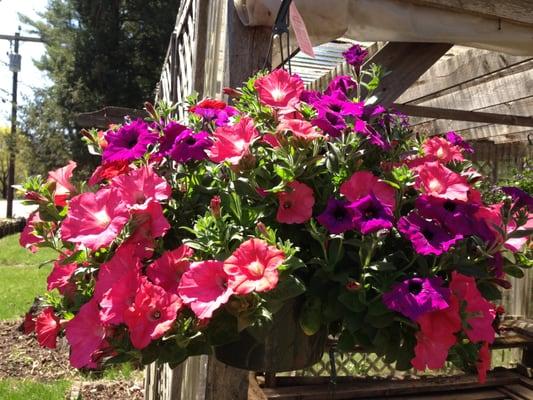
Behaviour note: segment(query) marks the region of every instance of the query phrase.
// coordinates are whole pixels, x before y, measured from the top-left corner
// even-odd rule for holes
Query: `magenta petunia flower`
[[[369,53],[366,49],[357,44],[355,44],[346,51],[342,53],[347,63],[352,66],[358,70],[360,69]]]
[[[420,278],[416,277],[394,284],[390,291],[383,294],[383,303],[390,309],[398,312],[416,322],[420,316],[433,311],[445,309],[449,307],[449,301],[450,293],[449,289],[443,287],[444,281],[440,278]]]
[[[449,250],[458,240],[462,239],[461,235],[449,233],[442,225],[435,221],[427,220],[423,218],[415,212],[411,212],[405,217],[400,218],[398,222],[398,229],[406,238],[410,240],[416,252],[423,255],[439,255]]]
[[[38,342],[40,346],[52,349],[56,349],[57,340],[57,336],[60,330],[60,323],[59,318],[55,315],[53,307],[45,307],[41,313],[37,316],[35,324],[35,330]]]
[[[415,206],[419,214],[423,217],[436,220],[452,233],[464,236],[472,235],[474,232],[474,223],[473,216],[478,209],[477,205],[457,200],[453,200],[425,195],[420,195],[415,202]]]
[[[349,76],[345,75],[340,75],[342,76],[337,76],[333,78],[324,92],[325,95],[330,95],[336,91],[341,91],[344,95],[348,96],[351,91],[357,87],[357,83]]]
[[[124,160],[131,161],[139,159],[146,153],[148,146],[156,143],[158,139],[158,135],[150,131],[148,124],[139,119],[128,124],[124,125],[116,131],[108,131],[105,137],[107,144],[102,154],[102,160],[105,162],[119,160]]]
[[[177,137],[189,128],[174,121],[170,121],[163,129],[163,135],[159,139],[159,149],[158,154],[162,156],[167,156],[172,148]]]
[[[155,200],[160,202],[168,199],[171,193],[171,188],[165,179],[157,175],[151,166],[145,166],[134,170],[126,174],[120,175],[112,179],[111,186],[120,190],[120,194],[124,203],[126,203],[128,207],[136,209],[147,209],[148,203]]]
[[[209,134],[205,132],[194,133],[190,130],[184,130],[175,140],[173,146],[169,152],[170,157],[177,162],[181,163],[185,163],[191,160],[202,160],[207,158],[206,150],[210,148],[212,144],[212,140],[209,138]]]
[[[65,330],[67,340],[71,347],[70,356],[70,363],[75,368],[82,368],[84,367],[95,368],[96,364],[92,357],[101,349],[105,342],[106,329],[100,319],[100,315],[97,302],[93,299],[81,307],[79,311],[73,319],[67,322]]]
[[[311,120],[311,123],[315,126],[319,128],[326,134],[332,137],[339,137],[342,133],[347,127],[347,125],[344,119],[340,114],[329,111],[324,111],[321,117],[318,117]]]
[[[75,186],[71,183],[71,179],[73,175],[73,171],[78,165],[73,161],[69,161],[68,165],[64,167],[49,172],[48,182],[55,182],[54,199],[54,204],[57,206],[64,206],[68,203],[66,202],[76,191]]]
[[[292,108],[297,105],[300,96],[304,89],[304,82],[296,75],[291,75],[283,69],[276,69],[267,75],[256,80],[254,85],[259,97],[259,100],[265,105],[282,109]]]
[[[281,223],[290,224],[299,224],[307,222],[311,218],[314,204],[315,201],[313,191],[308,185],[295,181],[293,181],[287,185],[289,190],[284,192],[278,193],[279,206],[276,216],[276,220]]]
[[[368,171],[357,171],[350,178],[341,185],[340,191],[349,201],[354,202],[372,193],[385,206],[393,210],[395,209],[396,199],[396,192],[389,184],[385,183]]]
[[[255,126],[254,121],[250,118],[244,117],[236,124],[232,126],[218,127],[214,133],[214,143],[208,152],[209,157],[213,162],[220,163],[227,161],[232,165],[236,166],[244,156],[250,154],[250,146],[253,140],[260,136]]]
[[[72,276],[77,268],[77,264],[75,263],[62,264],[63,256],[61,256],[59,260],[55,261],[51,272],[47,278],[47,290],[50,291],[54,289],[58,289],[61,294],[66,295],[73,293],[76,289],[75,283],[69,282]]]
[[[228,106],[225,102],[217,100],[211,99],[204,99],[195,105],[191,107],[189,111],[197,115],[202,117],[206,121],[215,121],[215,126],[226,126],[229,122],[229,118],[237,114],[238,112],[234,107]]]
[[[172,326],[183,303],[178,296],[167,292],[162,288],[149,282],[148,280],[144,280],[136,293],[133,304],[124,313],[124,320],[129,330],[131,342],[135,348],[142,349],[149,345],[151,341],[162,337]]]
[[[526,192],[518,188],[514,187],[509,187],[501,187],[501,190],[506,194],[511,197],[514,203],[514,207],[519,208],[525,207],[531,212],[533,212],[533,197]]]
[[[95,193],[89,192],[78,195],[71,199],[69,206],[69,211],[67,216],[63,221],[61,228],[61,238],[69,242],[81,244],[92,250],[96,250],[102,247],[106,247],[112,243],[121,231],[129,219],[129,213],[125,204],[122,199],[122,193],[118,190],[114,188],[104,188]]]
[[[263,292],[273,290],[277,285],[279,277],[277,268],[284,262],[285,258],[284,253],[275,247],[269,245],[264,241],[256,238],[252,238],[241,244],[224,263],[224,270],[229,276],[228,286],[237,294],[243,295],[253,292]]]
[[[339,200],[332,198],[330,198],[324,211],[317,217],[317,221],[327,229],[330,233],[339,234],[354,229],[355,225],[353,220],[354,216],[354,213],[351,207],[349,207],[351,203],[344,200]]]
[[[206,260],[208,261],[195,262],[190,265],[189,270],[182,275],[178,289],[178,293],[184,303],[189,305],[191,309],[199,319],[210,319],[215,311],[228,301],[233,291],[228,285],[228,276],[224,270],[224,262],[213,260]]]
[[[423,192],[435,196],[455,200],[468,201],[468,193],[471,189],[465,178],[442,165],[439,161],[433,162],[426,162],[422,165],[418,167],[418,176],[415,183],[415,187]]]
[[[390,208],[386,206],[371,192],[370,194],[352,203],[348,206],[352,211],[354,216],[353,221],[355,228],[363,234],[369,234],[384,229],[388,229],[392,228],[393,214]]]
[[[362,117],[364,110],[364,103],[360,102],[355,102],[349,101],[341,91],[337,90],[330,95],[324,95],[317,101],[313,105],[317,110],[319,118],[323,118],[328,113],[332,113],[344,117]]]
[[[445,137],[450,143],[459,147],[464,151],[471,154],[475,152],[473,148],[469,143],[464,140],[462,136],[456,133],[456,132],[451,131],[446,133]]]
[[[169,251],[165,251],[159,258],[154,261],[147,267],[146,272],[149,279],[154,283],[162,287],[167,291],[173,293],[177,293],[177,291],[181,277],[188,269],[190,265],[190,257],[192,257],[194,253],[193,249],[184,244],[176,249]]]

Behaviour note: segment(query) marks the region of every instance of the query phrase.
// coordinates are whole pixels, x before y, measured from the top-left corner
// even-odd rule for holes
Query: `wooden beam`
[[[149,115],[143,110],[112,106],[108,106],[100,110],[78,114],[75,119],[76,125],[83,128],[94,128],[107,129],[110,124],[119,124],[124,122],[124,119],[127,115],[133,119],[140,118],[145,118]]]
[[[533,1],[529,0],[470,0],[466,1],[462,0],[408,0],[414,3],[464,13],[468,13],[487,17],[504,19],[516,23],[520,23],[529,25],[533,25]]]
[[[451,120],[481,122],[491,124],[497,124],[519,126],[533,127],[533,117],[529,117],[513,115],[499,114],[475,111],[468,111],[453,109],[421,106],[415,105],[394,103],[392,106],[397,110],[407,115],[411,116]]]
[[[388,75],[383,78],[378,89],[373,93],[378,98],[377,102],[385,106],[390,105],[415,82],[442,56],[453,46],[451,44],[441,43],[422,43],[400,42],[389,42],[366,62],[365,65],[378,64],[386,71],[391,71]]]

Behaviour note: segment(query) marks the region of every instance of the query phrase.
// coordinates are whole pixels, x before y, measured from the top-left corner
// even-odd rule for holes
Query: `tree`
[[[144,101],[152,99],[177,13],[179,2],[174,0],[49,0],[46,11],[40,15],[41,20],[32,20],[23,16],[23,22],[30,24],[38,35],[46,40],[46,53],[36,64],[38,68],[46,72],[52,82],[51,87],[35,90],[35,97],[23,111],[22,119],[24,130],[36,148],[36,162],[42,170],[61,166],[71,157],[81,165],[90,167],[95,158],[88,155],[79,137],[79,130],[74,123],[75,117],[78,113],[96,110],[108,105],[115,105],[136,108],[141,108]]]
[[[15,179],[15,183],[19,184],[29,176],[31,171],[31,167],[30,162],[32,158],[32,151],[29,140],[23,135],[19,133],[16,137],[16,142],[14,147],[16,151]],[[10,143],[11,136],[9,127],[0,127],[0,198],[7,198],[8,180],[8,170]]]

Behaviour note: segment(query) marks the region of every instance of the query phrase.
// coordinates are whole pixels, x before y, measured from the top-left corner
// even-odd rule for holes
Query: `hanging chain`
[[[287,64],[289,73],[292,73],[291,68],[291,59],[294,53],[291,54],[290,47],[289,21],[290,6],[293,0],[282,0],[280,7],[273,26],[270,41],[269,50],[264,63],[263,68],[264,70],[266,68],[267,64],[273,53],[273,48],[276,41],[277,41],[280,49],[280,57],[281,61],[280,66],[282,69],[286,63]],[[284,35],[286,36],[287,56],[285,59],[283,40]]]

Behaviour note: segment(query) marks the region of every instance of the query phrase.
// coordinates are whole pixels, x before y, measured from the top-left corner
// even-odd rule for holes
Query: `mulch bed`
[[[37,381],[49,382],[55,380],[69,380],[73,382],[70,398],[88,400],[106,400],[110,399],[123,400],[143,400],[143,380],[123,380],[119,381],[97,380],[85,377],[79,372],[69,366],[68,353],[68,345],[64,339],[58,341],[58,346],[56,350],[44,349],[39,346],[34,335],[25,335],[17,329],[21,321],[1,321],[0,326],[0,379],[10,378],[23,379],[29,379]]]

